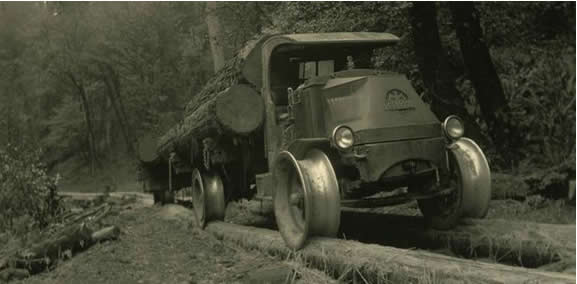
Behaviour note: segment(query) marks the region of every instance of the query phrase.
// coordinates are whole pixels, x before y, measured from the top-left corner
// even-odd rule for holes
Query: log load
[[[185,111],[185,116],[191,115],[194,111],[212,98],[216,94],[234,85],[241,84],[246,84],[258,90],[260,86],[254,83],[258,83],[255,79],[261,76],[261,69],[247,69],[244,64],[249,58],[261,56],[259,50],[262,44],[271,35],[258,35],[246,43],[244,47],[237,52],[234,57],[227,61],[224,67],[213,76],[201,90],[201,91],[194,96],[186,106]]]
[[[326,271],[335,277],[344,278],[348,274],[358,273],[367,283],[399,283],[416,282],[463,283],[575,283],[576,279],[574,275],[564,274],[476,261],[452,257],[425,251],[411,250],[361,243],[355,241],[325,238],[312,238],[303,249],[295,252],[287,248],[278,232],[266,229],[242,226],[221,222],[213,222],[207,225],[206,229],[218,238],[227,241],[235,243],[249,250],[256,249],[283,258],[290,256],[297,258],[318,269]]]
[[[198,139],[202,139],[206,137],[225,134],[245,136],[253,132],[263,123],[264,113],[264,104],[259,94],[248,85],[241,84],[230,87],[210,98],[199,107],[195,109],[193,113],[184,118],[183,121],[171,129],[163,136],[158,141],[157,153],[163,156],[167,155],[175,145],[173,144],[189,143],[192,138]]]
[[[264,105],[256,88],[252,82],[261,74],[257,74],[259,70],[243,70],[245,60],[249,57],[258,57],[260,53],[252,51],[259,49],[263,41],[270,36],[260,35],[248,42],[234,57],[227,61],[224,67],[213,76],[201,90],[187,103],[182,120],[158,139],[150,137],[140,137],[138,145],[139,160],[147,165],[159,161],[160,156],[166,159],[169,152],[181,148],[187,149],[192,137],[200,141],[208,135],[225,133],[244,136],[248,135],[262,124],[264,113]],[[248,75],[251,79],[244,78]]]

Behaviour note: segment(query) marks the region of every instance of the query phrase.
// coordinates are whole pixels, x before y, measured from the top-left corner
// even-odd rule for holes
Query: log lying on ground
[[[423,218],[419,216],[390,215],[349,211],[344,211],[341,215],[341,225],[342,231],[347,238],[407,248],[414,247],[425,249],[439,249],[448,248],[455,254],[469,258],[491,258],[500,262],[534,268],[561,260],[570,260],[575,261],[575,225],[560,225],[519,222],[495,219],[467,219],[461,220],[460,224],[452,230],[444,231],[434,230],[426,228]]]
[[[264,116],[264,104],[259,94],[248,85],[239,84],[230,87],[223,91],[212,96],[179,124],[174,127],[158,140],[158,152],[161,156],[165,156],[177,144],[190,141],[191,137],[198,139],[202,139],[209,136],[219,135],[225,133],[236,135],[245,135],[249,134],[255,130],[262,124]]]
[[[437,282],[444,283],[455,281],[470,283],[575,283],[576,279],[573,275],[540,271],[497,264],[486,263],[456,258],[424,251],[409,250],[361,243],[353,241],[323,238],[314,238],[309,240],[305,248],[297,252],[287,249],[278,231],[242,226],[221,222],[211,222],[205,229],[220,239],[235,243],[248,249],[257,249],[273,255],[284,257],[291,256],[300,258],[316,268],[330,272],[335,278],[348,273],[357,271],[370,283],[429,281],[433,279]]]
[[[363,212],[357,209],[344,209],[341,214],[341,228],[338,236],[361,241],[404,248],[410,248],[450,250],[454,254],[468,258],[489,258],[494,261],[532,268],[539,267],[555,262],[567,262],[568,266],[574,266],[576,245],[575,236],[576,225],[560,225],[523,222],[514,222],[506,220],[492,219],[467,219],[461,220],[459,225],[452,230],[442,231],[427,228],[422,216],[409,216]],[[256,201],[251,201],[238,208],[248,208],[243,213],[234,212],[238,217],[228,215],[227,219],[235,223],[260,227],[269,228],[274,224],[274,216],[272,212],[272,206],[262,206]],[[258,213],[253,212],[250,208],[255,208]],[[261,215],[268,216],[265,220]],[[259,211],[267,208],[266,212]]]
[[[96,243],[117,239],[120,234],[120,229],[115,226],[108,226],[103,228],[95,229],[101,226],[99,221],[103,218],[110,212],[110,206],[106,204],[102,205],[82,213],[78,215],[67,218],[66,226],[57,233],[50,237],[22,251],[18,252],[13,255],[0,259],[0,278],[7,278],[21,277],[22,273],[14,274],[22,269],[27,270],[29,274],[35,274],[43,271],[52,266],[63,258],[70,257],[74,254],[84,250]]]
[[[64,230],[55,237],[41,242],[9,258],[6,264],[7,268],[26,269],[31,274],[35,274],[45,270],[63,257],[71,257],[73,254],[84,250],[96,243],[111,240],[118,239],[121,230],[115,226],[109,226],[95,231],[89,228],[84,224],[74,225],[69,227]]]
[[[1,270],[0,273],[0,283],[7,282],[14,280],[20,280],[26,278],[30,276],[30,274],[27,269],[8,268],[7,269]]]

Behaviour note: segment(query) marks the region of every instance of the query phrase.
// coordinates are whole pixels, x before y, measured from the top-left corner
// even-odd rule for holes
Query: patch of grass
[[[547,199],[538,195],[528,196],[524,201],[509,200],[492,200],[487,218],[495,218],[516,221],[521,221],[554,224],[576,224],[576,217],[575,202],[571,203],[566,200],[555,200]]]

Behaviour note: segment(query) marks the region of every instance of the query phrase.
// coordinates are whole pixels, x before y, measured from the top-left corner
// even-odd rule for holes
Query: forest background
[[[507,177],[504,181],[494,180],[494,186],[501,182],[511,191],[539,192],[551,196],[564,195],[570,180],[575,177],[575,2],[469,2],[465,4],[391,2],[135,2],[0,2],[0,203],[4,216],[37,216],[35,223],[41,224],[51,206],[41,204],[30,209],[31,201],[49,196],[59,182],[60,189],[77,191],[136,190],[136,148],[141,137],[158,137],[181,118],[186,104],[219,69],[249,40],[264,33],[286,33],[352,31],[390,32],[402,38],[398,45],[375,53],[373,63],[375,68],[403,73],[410,79],[422,97],[441,118],[452,112],[463,116],[467,122],[467,134],[478,140],[488,156],[495,178]],[[515,185],[511,180],[521,180],[522,186]]]

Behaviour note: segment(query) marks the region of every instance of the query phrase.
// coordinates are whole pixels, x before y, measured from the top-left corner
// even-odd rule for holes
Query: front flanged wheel
[[[197,223],[200,228],[204,228],[209,221],[216,220],[223,220],[225,213],[225,203],[223,183],[219,175],[215,173],[201,173],[198,169],[194,169],[192,173],[192,201],[193,209]]]
[[[340,224],[340,195],[335,173],[328,157],[321,150],[313,149],[306,153],[303,160],[298,160],[288,151],[281,152],[277,158],[273,172],[275,183],[274,206],[275,216],[279,230],[287,246],[293,249],[301,249],[309,236],[318,236],[333,237],[337,234]]]
[[[449,195],[426,200],[419,200],[419,207],[430,225],[436,229],[448,229],[454,226],[460,217],[484,218],[487,214],[491,197],[491,184],[490,169],[487,160],[479,146],[473,140],[466,138],[461,138],[449,145],[450,170],[449,177],[450,184],[455,190]]]
[[[450,229],[455,226],[462,213],[463,196],[462,175],[459,167],[455,165],[455,159],[453,154],[449,153],[449,158],[451,166],[450,171],[448,175],[449,185],[453,190],[447,195],[436,197],[429,199],[424,199],[418,200],[418,205],[420,210],[424,217],[427,224],[434,229],[443,230]]]

